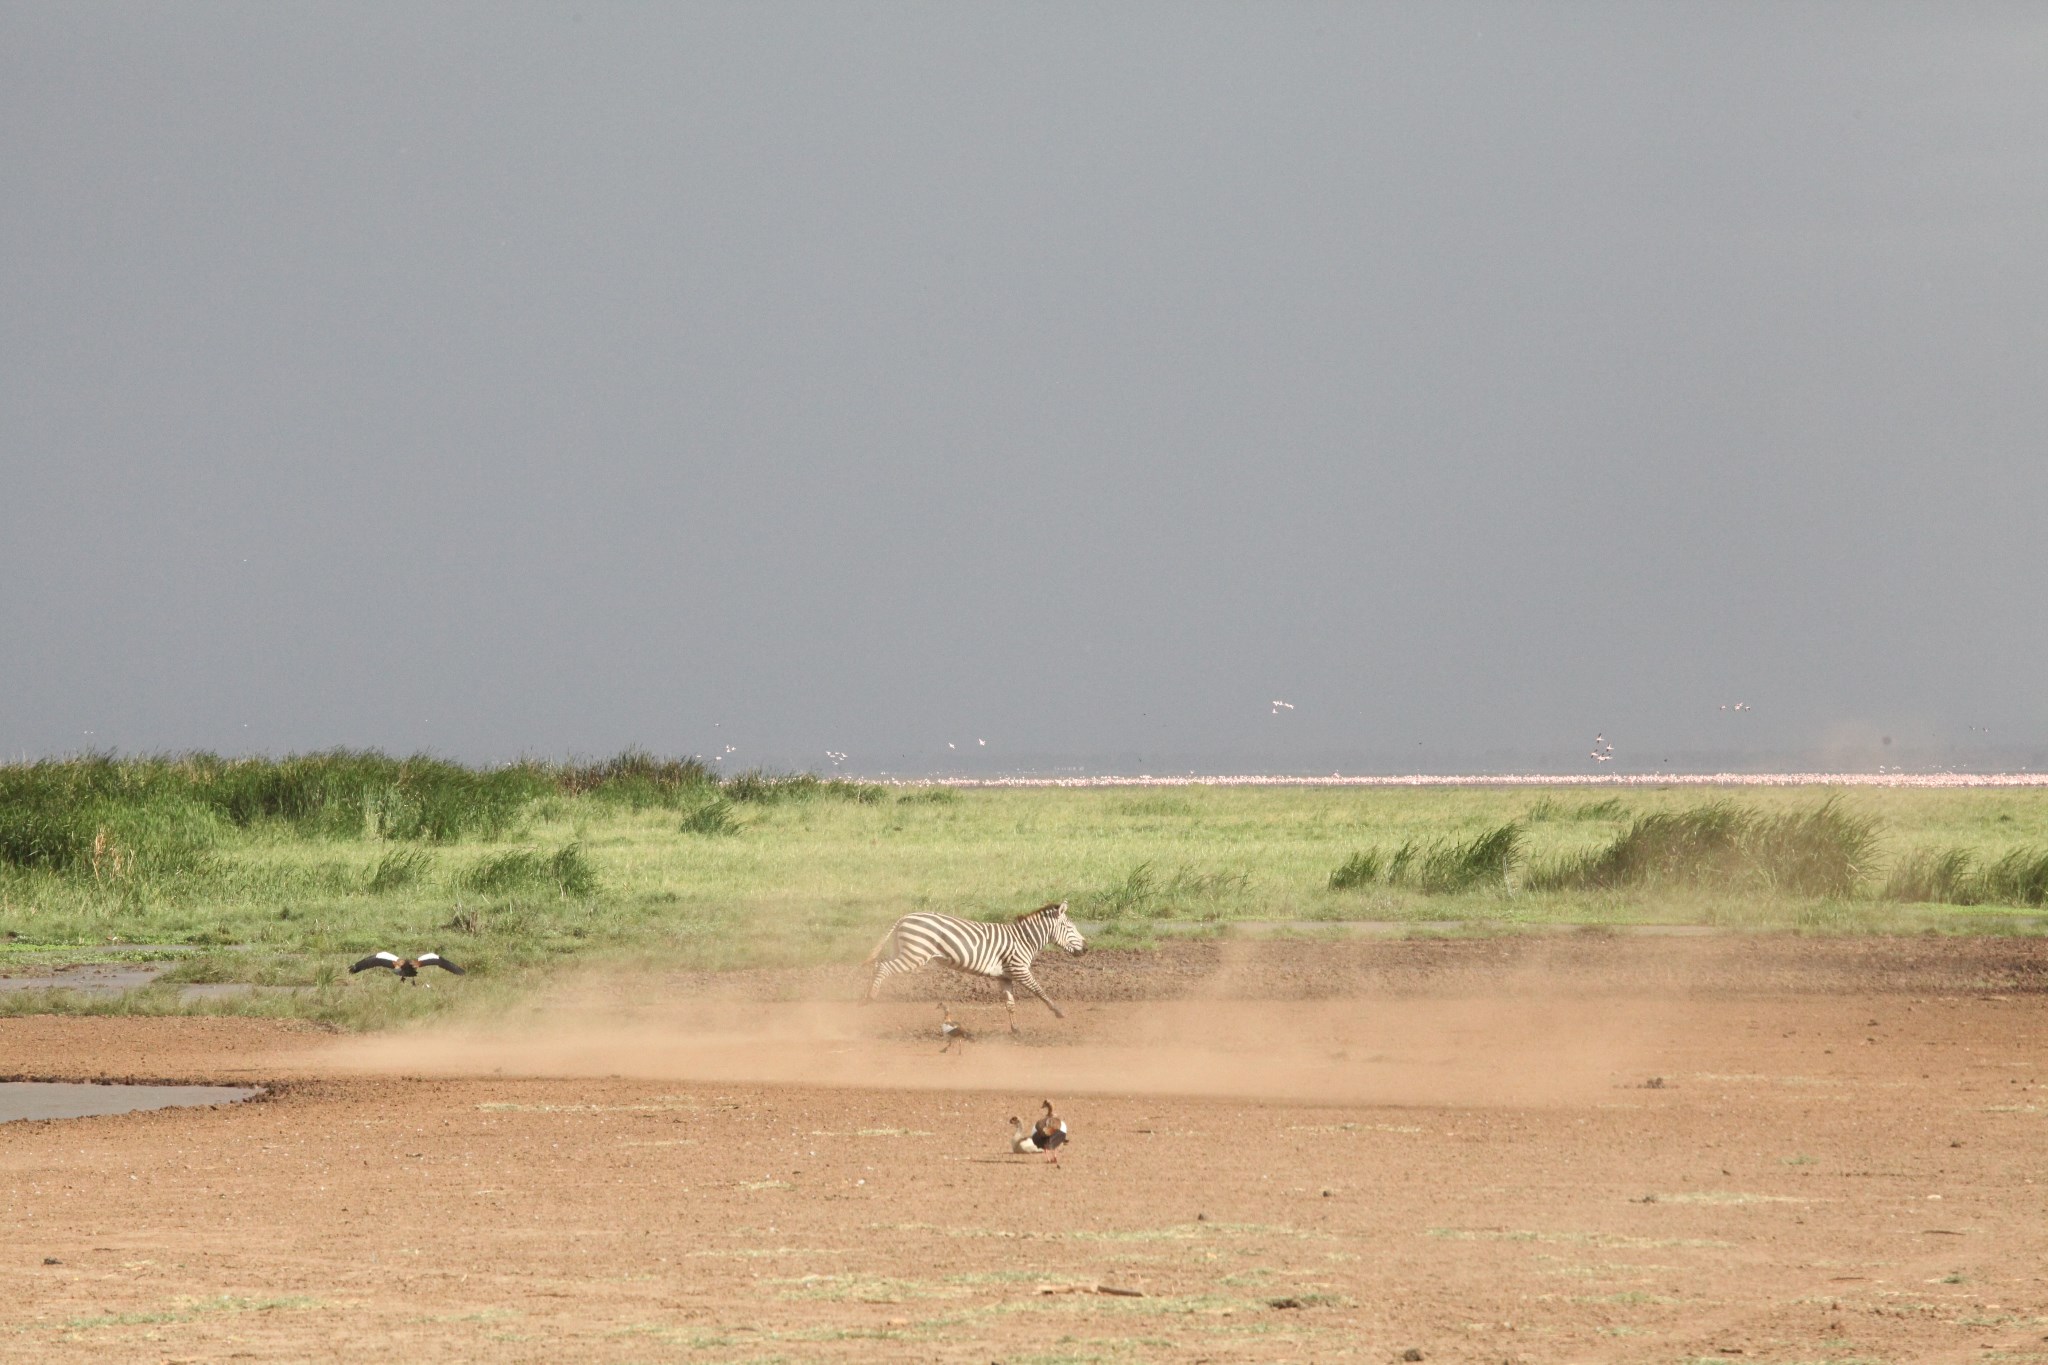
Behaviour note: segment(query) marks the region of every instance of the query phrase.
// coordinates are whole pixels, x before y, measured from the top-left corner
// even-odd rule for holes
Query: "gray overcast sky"
[[[0,749],[17,758],[94,748],[271,751],[358,744],[471,758],[737,750],[726,763],[919,772],[1034,767],[1584,771],[1596,730],[1628,771],[1716,763],[2016,760],[2048,750],[2048,554],[2048,11],[2035,4],[456,5],[0,4]]]

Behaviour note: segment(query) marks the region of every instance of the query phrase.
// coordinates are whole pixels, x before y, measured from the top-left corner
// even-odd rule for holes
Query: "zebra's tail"
[[[887,931],[877,945],[863,961],[861,965],[865,967],[873,964],[883,957],[885,953],[891,946],[895,938],[896,926],[892,924],[891,928]]]

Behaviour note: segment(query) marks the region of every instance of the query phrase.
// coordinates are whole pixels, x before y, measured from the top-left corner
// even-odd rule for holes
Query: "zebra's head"
[[[1067,914],[1067,902],[1063,901],[1047,907],[1042,911],[1051,926],[1053,942],[1070,954],[1079,955],[1085,951],[1085,939]]]

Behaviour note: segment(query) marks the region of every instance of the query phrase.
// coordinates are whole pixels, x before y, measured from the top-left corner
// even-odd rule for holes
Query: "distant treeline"
[[[0,766],[0,864],[58,872],[174,872],[193,864],[223,829],[275,824],[305,836],[442,842],[504,835],[531,803],[551,797],[584,796],[636,809],[687,809],[701,821],[706,808],[820,799],[878,802],[885,793],[875,785],[805,774],[776,775],[755,771],[723,777],[696,758],[665,759],[634,750],[588,764],[527,760],[496,768],[473,768],[430,756],[393,757],[374,750],[337,750],[278,758],[226,758],[210,753],[120,758],[96,755]]]

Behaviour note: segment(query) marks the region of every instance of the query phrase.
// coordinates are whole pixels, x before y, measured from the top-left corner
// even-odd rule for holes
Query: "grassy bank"
[[[2048,795],[2026,790],[1755,790],[1718,801],[1695,790],[1635,791],[1614,798],[1565,789],[1235,789],[947,790],[746,774],[722,781],[699,766],[630,754],[602,763],[471,770],[433,760],[341,753],[280,760],[104,759],[0,767],[0,940],[15,961],[71,961],[141,944],[180,947],[164,983],[109,1007],[291,1013],[362,1025],[516,992],[531,974],[572,958],[619,957],[704,968],[859,961],[892,917],[918,907],[997,916],[1061,898],[1112,942],[1141,943],[1162,928],[1242,920],[1454,922],[1482,930],[1541,924],[1687,923],[1826,931],[1922,929],[2009,930],[2048,900]],[[475,969],[456,989],[392,992],[390,981],[348,977],[347,962],[384,947],[403,953],[438,948]],[[178,982],[294,987],[240,998],[180,1001]],[[51,1007],[54,997],[0,994],[0,1011]]]

